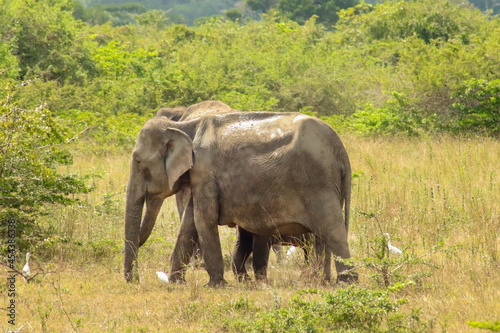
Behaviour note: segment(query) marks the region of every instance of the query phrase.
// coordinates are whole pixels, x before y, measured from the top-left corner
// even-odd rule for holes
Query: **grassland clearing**
[[[22,332],[220,332],[237,330],[231,323],[238,320],[255,320],[255,315],[290,306],[292,298],[303,288],[334,292],[338,287],[325,285],[313,277],[300,255],[279,263],[272,253],[268,284],[241,284],[235,281],[229,267],[229,256],[235,240],[235,229],[220,227],[228,288],[215,290],[203,287],[209,278],[203,268],[189,268],[186,285],[164,285],[157,278],[155,272],[159,270],[167,271],[179,224],[173,198],[169,198],[164,204],[151,237],[139,253],[140,284],[126,284],[122,275],[122,251],[124,204],[130,154],[126,151],[110,153],[82,153],[75,145],[75,164],[66,170],[93,174],[94,191],[82,197],[79,205],[67,207],[47,207],[47,215],[40,217],[39,223],[54,229],[57,236],[47,240],[32,252],[40,266],[32,263],[32,272],[42,268],[47,274],[41,274],[30,284],[18,281],[17,327],[24,325]],[[389,270],[399,268],[389,277],[391,283],[413,281],[396,295],[409,301],[400,308],[402,312],[419,309],[419,318],[427,323],[427,331],[463,332],[475,330],[466,325],[469,320],[498,321],[500,311],[500,142],[492,139],[456,139],[447,137],[430,139],[386,138],[368,138],[344,135],[343,140],[350,155],[354,176],[350,246],[360,274],[360,283],[356,288],[385,289],[380,279],[379,272],[361,259],[375,256],[372,240],[381,236],[381,231],[390,233],[393,244],[403,250],[407,257],[400,259],[401,268],[395,263],[388,263]],[[1,330],[7,330],[7,320],[0,322]]]

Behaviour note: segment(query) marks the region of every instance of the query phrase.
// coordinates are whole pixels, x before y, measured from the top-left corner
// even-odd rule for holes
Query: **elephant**
[[[232,254],[232,265],[233,273],[239,281],[246,280],[251,280],[246,270],[246,262],[252,253],[254,253],[252,263],[255,276],[257,280],[267,280],[267,268],[270,249],[271,246],[279,258],[282,250],[279,244],[283,243],[300,246],[304,251],[305,261],[308,262],[309,254],[306,245],[309,241],[309,237],[304,236],[296,237],[283,235],[280,237],[268,237],[255,235],[237,226],[237,241]],[[235,112],[239,111],[220,101],[206,101],[189,107],[179,106],[172,108],[166,107],[158,110],[155,117],[165,117],[174,121],[188,120],[206,114],[217,114]],[[187,187],[180,190],[176,195],[176,201],[179,218],[181,218],[187,204],[191,195],[191,190]],[[141,238],[139,246],[142,246],[149,236],[155,223],[151,223],[147,228],[144,224],[141,227]],[[195,252],[199,254],[199,248],[196,240],[192,239],[196,246]]]
[[[124,264],[124,276],[127,281],[138,280],[138,251],[142,233],[141,218],[144,204],[146,208],[143,226],[153,225],[164,199],[186,188],[190,189],[191,195],[182,216],[180,229],[171,259],[169,278],[174,282],[184,279],[185,268],[194,250],[194,240],[199,241],[209,279],[208,286],[215,287],[225,285],[223,260],[218,229],[218,225],[239,226],[254,234],[264,236],[314,234],[316,241],[316,255],[323,264],[324,279],[331,280],[331,254],[342,259],[350,258],[347,236],[348,231],[351,189],[351,169],[347,151],[335,131],[321,120],[298,113],[244,112],[232,112],[220,114],[208,113],[185,120],[173,121],[165,117],[156,117],[147,121],[140,131],[131,158],[126,198]],[[335,260],[338,281],[357,281],[357,273],[342,260]]]

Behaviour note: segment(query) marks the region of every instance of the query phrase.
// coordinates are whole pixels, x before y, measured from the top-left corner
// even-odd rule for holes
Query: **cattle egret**
[[[26,255],[26,263],[24,267],[23,268],[23,274],[25,277],[29,277],[31,274],[29,264],[30,253],[28,252]]]
[[[385,236],[387,237],[388,241],[387,243],[389,251],[394,254],[399,255],[403,254],[402,253],[402,251],[396,247],[391,244],[390,237],[388,233],[384,233]]]
[[[287,252],[287,256],[291,256],[296,252],[296,248],[295,246],[291,246]]]
[[[165,283],[169,283],[169,280],[167,274],[161,271],[157,271],[156,273],[160,281],[164,282]]]

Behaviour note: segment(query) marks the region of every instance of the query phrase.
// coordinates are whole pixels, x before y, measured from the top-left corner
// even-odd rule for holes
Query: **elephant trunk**
[[[145,243],[149,237],[151,233],[160,210],[164,199],[162,198],[154,198],[156,199],[147,198],[146,205],[147,209],[142,223],[140,227],[139,247]]]
[[[125,233],[124,256],[124,275],[127,282],[138,281],[139,276],[138,275],[137,267],[138,263],[137,259],[139,244],[140,230],[141,220],[145,197],[141,195],[138,199],[135,195],[135,191],[132,189],[131,182],[129,182],[129,187],[127,191],[126,211],[125,218]]]

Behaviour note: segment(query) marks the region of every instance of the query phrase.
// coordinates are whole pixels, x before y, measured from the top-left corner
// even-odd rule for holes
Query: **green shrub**
[[[107,117],[90,112],[82,112],[75,110],[69,110],[59,117],[69,124],[72,124],[75,136],[80,133],[80,139],[85,139],[87,147],[96,150],[107,150],[120,149],[124,147],[129,148],[134,145],[141,127],[142,127],[148,118],[130,113],[121,114]]]
[[[33,110],[20,108],[16,105],[13,86],[7,86],[2,88],[0,104],[0,164],[0,219],[3,227],[10,220],[16,220],[16,235],[19,249],[25,250],[28,245],[34,241],[42,239],[46,236],[36,222],[38,214],[41,214],[40,208],[47,203],[70,204],[76,202],[70,195],[78,193],[86,193],[91,190],[86,184],[84,178],[74,174],[66,175],[60,174],[57,170],[57,166],[72,164],[72,155],[61,146],[69,141],[68,131],[53,118],[50,111],[43,104]],[[2,234],[0,239],[1,251],[5,252],[7,239],[7,228],[2,228]]]
[[[292,298],[290,306],[257,313],[255,317],[247,321],[240,320],[229,324],[239,332],[333,332],[421,332],[427,326],[419,320],[418,312],[413,311],[409,314],[399,312],[401,306],[408,301],[395,298],[393,293],[401,287],[384,290],[370,290],[351,286],[345,289],[339,289],[333,293],[313,290],[300,291],[297,296]]]
[[[39,77],[49,80],[57,80],[75,82],[82,82],[86,77],[95,74],[95,69],[90,57],[89,42],[83,30],[84,26],[80,21],[76,21],[72,15],[73,6],[71,1],[67,0],[42,1],[28,0],[17,0],[7,1],[1,0],[0,4],[2,11],[0,15],[0,39],[8,41],[11,45],[12,53],[17,56],[21,77],[25,79]]]
[[[464,83],[453,96],[458,101],[453,104],[453,109],[456,113],[456,123],[450,125],[455,132],[468,131],[472,131],[496,135],[500,135],[500,79],[490,81],[473,79]]]
[[[420,135],[423,131],[432,129],[433,123],[433,118],[424,118],[408,99],[404,96],[400,94],[394,93],[393,98],[387,102],[384,106],[376,108],[370,104],[365,105],[365,108],[357,111],[348,118],[344,120],[344,126],[358,134],[369,135],[388,135],[403,134],[411,136]]]
[[[19,72],[18,59],[12,55],[11,50],[11,46],[7,43],[0,40],[0,84],[6,84],[2,81],[10,80],[14,81],[17,77]]]
[[[434,40],[448,41],[457,37],[462,38],[464,42],[468,42],[467,37],[475,29],[473,16],[477,17],[472,10],[464,10],[459,6],[454,5],[445,0],[420,0],[418,1],[385,1],[374,6],[362,3],[352,8],[345,9],[340,12],[339,30],[346,41],[355,42],[365,42],[376,40],[405,39],[414,36],[428,43]],[[485,15],[484,20],[488,20]]]
[[[100,260],[107,259],[115,255],[119,254],[122,247],[121,241],[119,243],[115,240],[104,238],[96,241],[90,241],[89,244],[92,251],[93,256],[96,260]]]
[[[496,81],[500,73],[500,19],[466,7],[453,5],[443,0],[386,1],[373,6],[362,3],[341,13],[341,19],[332,32],[316,22],[318,18],[314,16],[302,25],[286,20],[274,11],[270,11],[259,21],[246,20],[237,23],[221,18],[210,18],[194,27],[171,25],[164,13],[149,11],[136,16],[137,25],[114,27],[110,24],[99,26],[86,26],[72,18],[70,11],[76,9],[69,1],[41,2],[6,1],[6,10],[0,13],[0,62],[0,71],[5,72],[7,81],[23,80],[33,82],[16,94],[19,106],[25,109],[36,108],[42,101],[55,116],[79,123],[82,117],[92,118],[82,130],[90,126],[96,137],[103,133],[115,144],[128,144],[136,131],[115,124],[129,121],[121,118],[124,113],[146,118],[162,106],[187,106],[209,99],[218,99],[240,110],[296,111],[307,108],[321,116],[334,116],[336,125],[342,124],[344,129],[369,135],[419,134],[436,131],[497,133]],[[481,99],[483,95],[492,97],[496,100]]]

